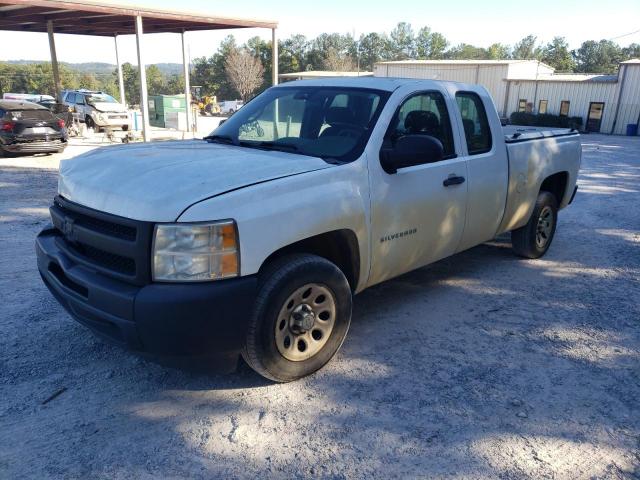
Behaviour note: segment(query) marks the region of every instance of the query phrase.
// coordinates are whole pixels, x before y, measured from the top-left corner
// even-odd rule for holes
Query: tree
[[[327,50],[323,62],[323,69],[331,71],[352,71],[356,69],[355,61],[347,54],[342,54],[332,47]]]
[[[601,40],[598,42],[591,40],[582,43],[580,48],[572,52],[574,58],[576,62],[576,71],[583,73],[616,73],[618,65],[623,59],[623,51],[617,44],[609,40]]]
[[[360,64],[361,69],[367,71],[372,71],[376,62],[388,59],[385,55],[385,48],[388,42],[388,38],[384,35],[373,32],[365,35],[361,35],[359,42],[358,48]]]
[[[166,88],[165,79],[162,73],[156,65],[148,65],[145,70],[146,72],[147,87],[150,95],[155,95],[166,94]]]
[[[624,60],[635,59],[640,59],[640,44],[636,43],[633,43],[629,45],[629,46],[622,49],[622,52]]]
[[[513,59],[538,59],[540,52],[536,46],[536,42],[537,38],[533,35],[528,35],[514,45],[512,55]]]
[[[510,50],[508,46],[500,43],[495,43],[491,45],[486,49],[486,58],[492,60],[502,60],[510,58]]]
[[[431,41],[432,33],[430,28],[425,26],[420,29],[415,37],[415,46],[416,54],[417,58],[422,59],[427,59],[431,58]]]
[[[443,34],[437,32],[433,32],[430,37],[430,54],[429,58],[434,59],[442,59],[445,57],[445,53],[449,45],[449,43]]]
[[[240,96],[243,101],[248,101],[253,93],[262,85],[264,69],[259,59],[251,55],[246,48],[240,48],[231,50],[225,61],[226,74],[231,84]]]
[[[415,58],[416,54],[414,34],[410,23],[405,22],[401,22],[391,31],[390,35],[388,47],[393,60],[402,60]]]
[[[573,72],[575,66],[575,62],[572,56],[565,38],[563,37],[554,37],[551,42],[542,47],[540,60],[545,63],[555,68],[559,72]]]
[[[309,48],[309,41],[304,35],[296,34],[282,42],[280,46],[280,65],[282,73],[299,72],[303,71],[307,69],[307,55]]]
[[[487,58],[487,53],[485,49],[468,44],[463,43],[458,45],[447,51],[446,56],[451,59],[458,60],[482,60]]]

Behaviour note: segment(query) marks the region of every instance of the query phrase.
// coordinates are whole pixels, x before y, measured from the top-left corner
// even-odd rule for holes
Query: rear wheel
[[[325,259],[314,255],[300,254],[281,258],[266,268],[259,281],[259,291],[253,315],[249,323],[243,356],[246,362],[259,374],[269,379],[280,382],[292,381],[313,373],[324,366],[335,354],[346,337],[351,318],[352,295],[347,279],[337,266]]]
[[[89,128],[94,128],[95,130],[95,123],[91,117],[87,115],[85,118],[85,123],[88,129]]]
[[[528,223],[524,226],[511,232],[512,243],[513,249],[517,255],[527,258],[533,259],[538,258],[544,255],[550,246],[556,230],[558,205],[554,195],[545,191],[541,191],[538,196],[534,209]]]

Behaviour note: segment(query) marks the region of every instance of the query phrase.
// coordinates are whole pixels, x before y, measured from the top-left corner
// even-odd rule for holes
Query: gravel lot
[[[267,383],[243,365],[238,373],[227,376],[171,370],[148,362],[101,341],[70,319],[47,291],[36,272],[33,237],[48,220],[47,208],[56,190],[56,171],[39,168],[17,168],[29,159],[3,159],[0,174],[0,478],[367,478],[415,477],[568,478],[640,478],[640,138],[583,136],[584,160],[575,203],[562,213],[554,243],[544,260],[527,261],[513,257],[506,237],[375,287],[356,297],[352,329],[340,353],[322,372],[286,386]]]

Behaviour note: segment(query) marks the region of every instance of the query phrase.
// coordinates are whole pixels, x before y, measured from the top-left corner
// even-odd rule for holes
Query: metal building
[[[402,77],[447,80],[480,84],[486,87],[493,98],[500,116],[507,117],[516,111],[557,114],[583,118],[583,129],[589,131],[619,134],[627,134],[627,126],[640,124],[640,60],[635,59],[621,63],[617,75],[605,75],[555,74],[552,67],[534,60],[420,60],[380,62],[374,66],[374,76],[391,77]]]

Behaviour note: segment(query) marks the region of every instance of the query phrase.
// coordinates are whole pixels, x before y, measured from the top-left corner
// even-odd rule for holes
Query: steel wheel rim
[[[548,243],[552,233],[553,229],[553,221],[554,223],[553,212],[549,206],[545,206],[541,211],[538,220],[536,230],[536,245],[540,248],[544,248]]]
[[[334,327],[336,318],[336,300],[330,289],[323,285],[314,283],[309,283],[295,290],[285,301],[279,312],[275,327],[275,342],[278,350],[283,357],[291,361],[302,361],[310,359],[320,351],[328,341]]]

